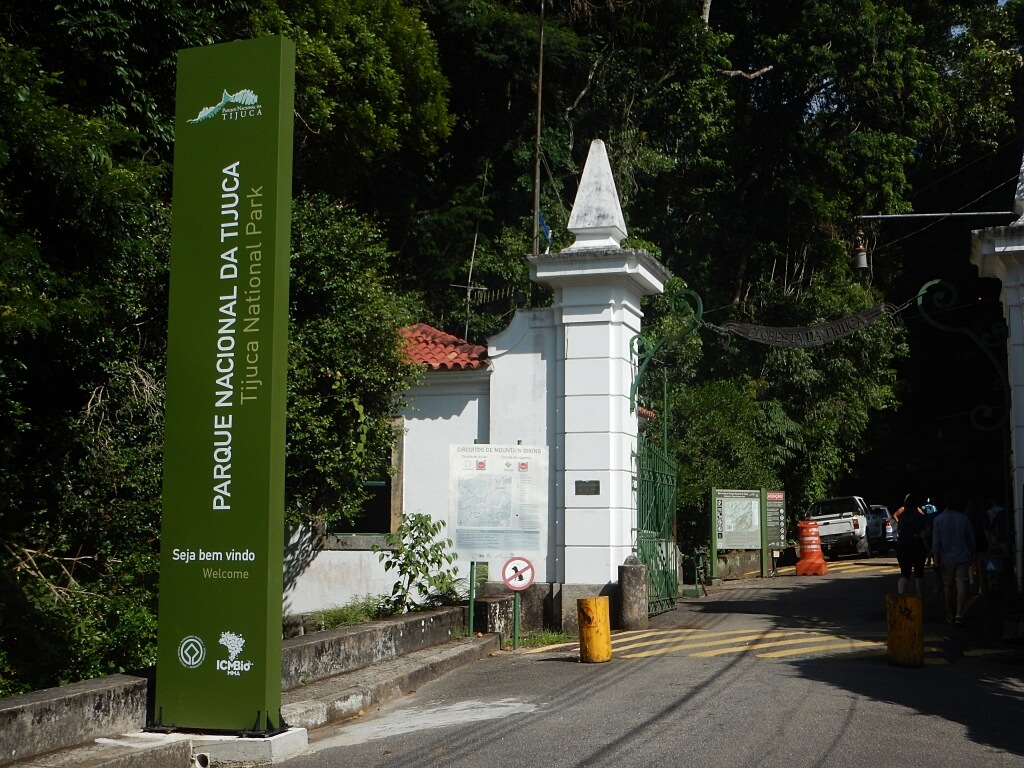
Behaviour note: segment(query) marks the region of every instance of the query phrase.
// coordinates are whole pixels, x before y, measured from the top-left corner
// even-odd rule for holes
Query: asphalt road
[[[511,768],[589,766],[884,766],[981,768],[1024,765],[1024,650],[986,637],[981,603],[973,605],[964,628],[946,625],[934,596],[926,603],[924,667],[908,668],[890,665],[886,658],[885,594],[895,589],[896,574],[893,560],[875,559],[832,563],[828,576],[796,577],[790,569],[774,579],[733,581],[709,588],[709,597],[683,599],[676,610],[653,618],[648,632],[615,634],[611,662],[584,665],[575,645],[501,653],[451,673],[396,702],[356,720],[311,733],[308,752],[287,761],[289,768],[336,766],[507,766]]]

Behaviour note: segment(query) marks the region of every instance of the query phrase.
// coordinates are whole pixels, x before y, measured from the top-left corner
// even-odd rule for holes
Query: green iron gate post
[[[636,454],[637,526],[635,530],[635,549],[637,556],[646,567],[648,575],[648,614],[652,615],[674,609],[678,591],[678,563],[675,530],[677,466],[668,456],[668,416],[667,373],[663,368],[662,417],[662,437],[660,447],[657,440],[642,431],[638,434]],[[633,411],[637,409],[636,399],[640,382],[655,354],[667,344],[681,339],[702,325],[702,303],[697,293],[682,288],[677,295],[669,297],[670,309],[676,310],[676,298],[683,298],[692,313],[692,321],[681,332],[667,336],[653,345],[640,333],[631,340],[631,348],[637,360],[637,372],[631,385],[630,404]]]

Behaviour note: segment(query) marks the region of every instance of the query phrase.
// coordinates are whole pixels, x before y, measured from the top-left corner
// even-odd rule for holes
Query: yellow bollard
[[[920,667],[924,665],[923,614],[923,599],[917,595],[908,595],[888,594],[886,598],[887,636],[887,658],[889,663],[902,666]]]
[[[609,598],[605,596],[588,598],[579,598],[577,602],[580,646],[580,662],[608,662],[612,656],[610,630],[609,607]]]

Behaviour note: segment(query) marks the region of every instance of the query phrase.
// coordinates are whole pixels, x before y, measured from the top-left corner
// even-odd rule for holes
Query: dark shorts
[[[924,578],[924,565],[926,557],[926,548],[924,542],[917,537],[909,543],[901,546],[897,543],[897,560],[900,567],[900,576],[909,579],[912,575],[916,578]]]
[[[969,581],[969,564],[965,563],[955,563],[949,564],[941,562],[940,566],[943,582],[947,586],[953,586],[956,581]]]

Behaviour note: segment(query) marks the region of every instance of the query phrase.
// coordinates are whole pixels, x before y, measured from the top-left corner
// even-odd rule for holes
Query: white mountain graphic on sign
[[[219,103],[210,107],[204,107],[195,118],[186,120],[189,123],[195,123],[207,120],[217,116],[223,110],[225,106],[232,104],[242,106],[250,106],[258,103],[258,97],[251,89],[243,89],[234,94],[230,94],[225,89]]]

